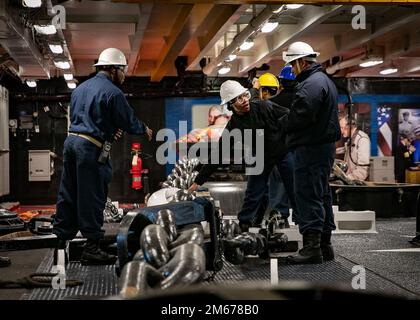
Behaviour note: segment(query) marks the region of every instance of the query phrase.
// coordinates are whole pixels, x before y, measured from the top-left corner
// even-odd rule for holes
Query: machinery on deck
[[[269,217],[263,227],[258,232],[242,232],[236,221],[223,219],[223,213],[218,201],[214,199],[208,190],[201,190],[191,195],[186,191],[192,183],[198,161],[185,159],[179,161],[172,172],[163,184],[164,188],[149,196],[146,207],[133,210],[127,213],[121,222],[117,239],[118,258],[117,272],[120,276],[121,297],[134,297],[154,288],[161,289],[195,283],[203,278],[205,271],[219,272],[223,266],[222,256],[232,264],[242,264],[246,255],[257,255],[265,260],[273,253],[285,251],[296,251],[298,246],[290,246],[287,235],[280,231],[284,226],[281,218],[274,215]]]
[[[121,222],[117,239],[118,258],[117,267],[117,273],[120,273],[124,266],[134,258],[140,248],[140,239],[145,229],[150,225],[154,224],[158,221],[159,213],[163,210],[168,210],[172,211],[174,224],[177,229],[181,229],[203,224],[208,225],[208,238],[204,239],[202,246],[206,256],[206,269],[211,270],[218,271],[222,268],[223,264],[221,256],[220,231],[220,212],[210,197],[201,196],[191,201],[182,201],[136,209],[128,212]]]
[[[4,209],[0,209],[0,236],[3,235],[13,232],[25,230],[26,227],[24,221],[23,221],[18,217],[16,213]]]
[[[192,284],[203,279],[206,271],[219,272],[223,266],[222,255],[229,262],[233,264],[239,264],[243,263],[247,255],[258,255],[263,259],[269,258],[272,253],[283,251],[288,248],[288,237],[283,233],[276,232],[283,226],[276,224],[279,220],[273,216],[267,222],[267,227],[261,229],[259,233],[247,232],[241,232],[238,224],[232,220],[223,220],[220,208],[207,192],[197,193],[195,200],[173,202],[165,204],[138,209],[128,212],[121,222],[117,240],[118,255],[117,272],[120,276],[121,297],[129,298],[143,294],[151,289],[161,289]]]

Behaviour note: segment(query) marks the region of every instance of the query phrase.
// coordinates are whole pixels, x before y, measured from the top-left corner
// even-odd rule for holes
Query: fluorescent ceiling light
[[[52,35],[56,33],[57,31],[56,27],[53,25],[43,25],[45,26],[39,25],[34,25],[35,30],[39,33],[45,35]]]
[[[232,54],[227,57],[229,58],[225,60],[229,62],[230,62],[235,60],[237,57],[237,55],[236,54]]]
[[[252,40],[248,40],[246,41],[240,46],[240,50],[244,51],[248,50],[254,46],[254,42]]]
[[[386,75],[398,72],[398,69],[396,68],[388,68],[383,70],[382,71],[381,69],[380,74],[385,75]]]
[[[222,75],[226,74],[232,69],[228,66],[224,66],[218,70],[218,73]]]
[[[67,81],[73,80],[73,74],[69,73],[65,73],[67,74],[64,74],[64,79]]]
[[[68,82],[67,85],[69,89],[75,89],[76,87],[76,83],[72,82]]]
[[[42,1],[40,0],[22,0],[22,5],[26,7],[35,8],[40,7],[42,5]]]
[[[29,87],[34,88],[38,85],[37,84],[35,80],[27,80],[26,83]]]
[[[68,61],[54,61],[54,64],[57,68],[62,69],[70,69],[71,66],[70,65]]]
[[[283,9],[283,5],[281,6],[277,9],[272,11],[275,15],[276,14],[282,11]]]
[[[63,47],[59,44],[49,44],[49,47],[51,51],[55,54],[60,54],[64,52]]]
[[[384,63],[382,58],[370,58],[363,61],[363,62],[358,65],[361,67],[370,67]]]
[[[265,33],[269,33],[273,31],[277,27],[279,23],[277,22],[266,22],[263,27],[262,26],[261,32]]]
[[[292,10],[297,9],[303,6],[303,4],[286,4],[286,8]]]

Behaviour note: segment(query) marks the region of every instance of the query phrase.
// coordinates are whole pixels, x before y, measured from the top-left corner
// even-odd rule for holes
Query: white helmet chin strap
[[[298,60],[300,60],[299,58],[296,62],[296,65],[298,72],[299,75],[301,72],[300,61]]]

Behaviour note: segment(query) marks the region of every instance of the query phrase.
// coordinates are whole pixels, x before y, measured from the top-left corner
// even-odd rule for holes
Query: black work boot
[[[60,261],[59,260],[59,256],[60,250],[64,255],[64,263],[65,267],[67,265],[69,261],[68,252],[68,246],[69,242],[65,240],[58,239],[57,244],[54,251],[54,260],[53,265],[57,266]]]
[[[331,231],[327,232],[322,233],[321,238],[321,249],[324,262],[325,261],[329,261],[334,260],[334,251],[331,242]]]
[[[0,256],[0,267],[7,267],[11,265],[11,261],[10,258],[6,257]]]
[[[106,265],[115,264],[117,257],[109,254],[101,250],[99,244],[99,240],[94,240],[88,239],[86,243],[80,260],[82,265]]]
[[[323,262],[323,259],[320,246],[321,240],[321,232],[313,230],[308,230],[303,236],[303,248],[295,255],[288,256],[286,260],[288,264],[318,264]]]

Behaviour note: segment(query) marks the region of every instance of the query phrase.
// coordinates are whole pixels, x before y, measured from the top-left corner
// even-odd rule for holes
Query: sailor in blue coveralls
[[[306,264],[319,263],[334,259],[334,255],[331,243],[331,233],[335,228],[332,206],[332,198],[329,183],[329,179],[335,156],[335,142],[340,139],[341,135],[338,119],[338,94],[335,85],[322,70],[321,65],[316,62],[316,58],[319,53],[315,52],[309,44],[302,42],[295,42],[290,45],[287,51],[283,53],[283,61],[291,64],[298,83],[286,125],[286,143],[293,156],[294,170],[295,195],[299,224],[299,230],[303,237],[303,247],[297,255],[289,256],[287,260],[289,264]]]
[[[64,162],[61,183],[59,188],[53,232],[58,237],[58,244],[57,249],[64,248],[67,240],[73,239],[79,230],[87,241],[81,257],[82,264],[112,264],[116,261],[116,257],[108,254],[100,249],[99,242],[103,237],[103,211],[107,200],[108,186],[112,177],[112,169],[111,162],[104,149],[104,143],[114,141],[115,137],[120,137],[123,131],[131,134],[140,135],[146,134],[150,142],[153,132],[142,122],[136,118],[122,91],[117,87],[123,83],[127,64],[125,56],[120,50],[113,48],[108,48],[101,53],[98,62],[94,65],[97,69],[96,76],[84,82],[75,89],[71,97],[70,120],[69,134],[64,143],[63,158]],[[101,163],[99,160],[101,154]]]

